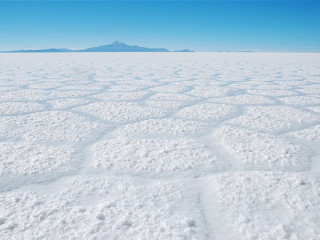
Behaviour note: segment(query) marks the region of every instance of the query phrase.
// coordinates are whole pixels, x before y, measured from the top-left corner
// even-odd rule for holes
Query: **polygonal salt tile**
[[[299,87],[304,84],[305,84],[305,82],[301,80],[299,80],[295,81],[293,76],[289,77],[292,78],[287,80],[285,79],[280,81],[280,80],[278,81],[279,85],[279,86],[283,86],[285,89],[285,87],[293,89],[291,88],[294,88]]]
[[[178,81],[171,84],[177,86],[189,87],[187,88],[192,87],[196,85],[199,85],[197,80],[196,82],[194,79],[190,80],[188,80],[188,77],[186,80],[182,78],[183,79],[181,79]],[[205,85],[207,85],[206,83]]]
[[[168,101],[158,100],[160,101],[154,100],[149,100],[144,102],[151,107],[159,108],[172,109],[176,109],[181,107],[185,105],[186,103],[178,101]]]
[[[307,96],[295,96],[293,97],[286,97],[278,99],[280,100],[287,104],[298,106],[316,105],[319,105],[320,103],[320,95],[319,97]]]
[[[95,91],[79,90],[53,90],[55,91],[50,91],[50,93],[49,95],[51,99],[56,98],[68,98],[77,97],[81,97],[93,94],[94,92]]]
[[[102,86],[96,86],[91,84],[79,85],[78,86],[78,82],[74,82],[76,83],[74,85],[70,85],[64,86],[59,88],[59,90],[84,90],[97,91],[102,90],[105,88]]]
[[[299,93],[290,90],[280,89],[269,89],[266,91],[267,90],[250,89],[246,91],[251,94],[274,97],[289,96],[296,95]]]
[[[204,103],[206,104],[199,104],[193,105],[189,107],[184,108],[177,113],[177,116],[184,118],[198,120],[221,120],[228,117],[229,116],[237,111],[237,108],[231,105],[223,104]]]
[[[234,119],[229,121],[229,123],[235,124],[240,126],[254,128],[262,131],[275,132],[293,129],[302,125],[316,122],[320,120],[320,117],[315,114],[288,106],[251,106],[253,107],[248,107],[246,112],[240,116]]]
[[[124,127],[119,129],[116,133],[120,135],[128,136],[133,135],[140,135],[144,136],[151,135],[175,135],[192,133],[196,133],[202,131],[206,125],[206,124],[198,122],[193,121],[189,121],[177,119],[164,118],[162,119],[151,119],[135,123],[125,125]]]
[[[203,97],[208,98],[215,97],[219,97],[226,96],[229,91],[229,89],[227,88],[216,86],[195,86],[193,90],[187,92],[189,94],[203,98]]]
[[[50,101],[47,102],[55,109],[63,109],[75,107],[81,105],[86,104],[90,102],[90,100],[83,98],[65,98],[61,99],[58,99]]]
[[[235,96],[226,97],[218,98],[213,98],[209,101],[211,102],[220,103],[230,104],[241,105],[254,105],[269,104],[273,104],[274,102],[274,101],[264,96],[248,95],[239,95]]]
[[[11,137],[22,138],[31,142],[37,141],[56,142],[60,142],[60,141],[72,143],[82,141],[92,133],[102,127],[93,121],[88,121],[83,117],[73,113],[60,111],[48,111],[19,116],[9,116],[0,118],[1,125],[0,126],[0,137]]]
[[[121,85],[125,85],[127,86],[132,85],[132,87],[139,87],[144,88],[148,87],[157,86],[161,83],[155,81],[149,80],[132,80],[132,77],[128,78],[131,80],[128,80],[124,79],[122,76],[116,79],[116,83],[120,86]],[[115,91],[116,88],[110,88]]]
[[[21,89],[23,90],[19,90],[7,92],[2,92],[0,96],[0,101],[42,101],[50,99],[50,96],[49,96],[47,91],[45,91],[38,89]]]
[[[307,108],[317,113],[320,113],[320,106],[315,106],[313,107],[309,107]]]
[[[159,181],[141,184],[126,179],[106,178],[77,178],[72,181],[64,182],[61,189],[57,191],[43,192],[28,191],[24,192],[11,192],[0,195],[0,231],[6,239],[46,239],[50,240],[61,239],[178,239],[204,239],[206,231],[199,212],[193,205],[192,201],[185,200],[185,195],[182,189],[182,185],[175,182],[171,183],[163,183]],[[181,207],[181,202],[188,202],[185,207]]]
[[[307,159],[301,146],[292,144],[269,134],[263,133],[258,133],[253,131],[231,127],[222,127],[214,132],[214,137],[221,147],[226,149],[227,151],[235,160],[234,165],[247,169],[265,169],[267,170],[274,169],[294,170],[307,168]]]
[[[165,111],[141,106],[137,103],[131,102],[99,102],[76,108],[76,110],[91,114],[107,121],[116,122],[123,122],[132,121],[140,119],[155,117],[160,117],[164,115]]]
[[[129,101],[138,100],[143,98],[150,93],[146,91],[137,91],[135,92],[106,92],[94,95],[92,97],[101,99],[107,101]]]
[[[316,141],[320,140],[320,126],[319,124],[312,127],[290,133],[296,137],[306,140],[312,141]]]
[[[306,96],[313,96],[320,97],[320,86],[318,81],[318,77],[316,80],[316,84],[310,85],[309,86],[307,85],[302,86],[302,89],[298,89],[299,92],[302,92],[306,94]]]
[[[171,93],[156,93],[156,94],[151,96],[149,99],[152,100],[158,100],[175,101],[194,101],[199,100],[199,98],[183,94]]]
[[[320,235],[320,221],[319,217],[320,207],[320,201],[319,194],[320,186],[319,181],[311,177],[307,173],[261,172],[256,171],[252,172],[243,172],[227,173],[216,175],[202,182],[201,186],[204,186],[202,200],[205,215],[209,226],[212,230],[216,239],[244,239],[248,240],[261,239],[273,239],[277,240],[288,239],[318,239]]]
[[[182,92],[188,89],[188,87],[187,86],[177,85],[170,84],[168,85],[161,86],[150,88],[149,90],[157,92],[162,92],[173,93],[177,93]]]
[[[95,143],[92,148],[95,167],[119,170],[124,169],[134,171],[154,171],[158,172],[165,171],[175,171],[191,169],[202,167],[212,168],[213,166],[217,167],[217,159],[212,152],[207,149],[205,145],[193,140],[184,139],[170,140],[148,139],[140,139],[118,138]]]
[[[109,86],[108,90],[111,91],[126,91],[124,92],[130,91],[134,91],[132,92],[137,91],[143,90],[147,87],[143,86],[127,85],[111,85],[113,86]]]
[[[36,111],[43,110],[43,105],[33,102],[5,102],[0,104],[0,115],[18,114],[25,113],[35,112]]]
[[[5,91],[20,90],[20,86],[3,86],[2,82],[0,85],[1,86],[1,90],[4,91]],[[0,81],[2,81],[1,78]]]
[[[0,142],[0,176],[3,176],[11,174],[21,175],[40,174],[46,173],[55,170],[65,170],[70,168],[70,165],[74,162],[73,155],[73,149],[66,147],[61,147],[43,146],[39,145],[29,144],[25,142]]]
[[[285,84],[280,82],[280,83],[276,85],[277,84],[272,83],[266,84],[266,83],[264,84],[260,84],[253,89],[262,90],[269,91],[269,90],[273,91],[274,90],[288,90],[292,89],[292,86],[290,85]]]
[[[65,83],[61,82],[60,83],[58,78],[58,80],[54,79],[50,79],[50,80],[43,82],[34,82],[34,83],[29,85],[28,87],[31,89],[49,89],[61,87],[65,86]]]

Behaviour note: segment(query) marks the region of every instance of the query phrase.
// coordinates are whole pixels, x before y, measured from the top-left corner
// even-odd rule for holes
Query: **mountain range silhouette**
[[[32,49],[22,50],[6,51],[2,51],[2,53],[6,52],[13,53],[31,53],[60,52],[194,52],[192,51],[187,49],[175,51],[171,51],[167,49],[163,48],[151,48],[143,47],[135,45],[128,45],[124,43],[117,41],[116,41],[108,45],[105,45],[94,47],[83,49],[77,50],[73,50],[64,48],[58,49],[60,48],[41,49],[37,50]]]

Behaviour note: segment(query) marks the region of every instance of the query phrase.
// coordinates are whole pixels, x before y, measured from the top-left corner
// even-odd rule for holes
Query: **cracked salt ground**
[[[320,239],[320,152],[318,148],[320,136],[319,83],[320,54],[241,53],[59,53],[55,54],[0,54],[0,240],[31,239],[242,239]]]

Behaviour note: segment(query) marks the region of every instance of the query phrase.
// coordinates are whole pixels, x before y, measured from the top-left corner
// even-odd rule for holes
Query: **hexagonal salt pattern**
[[[207,103],[205,104],[198,104],[187,107],[181,110],[177,115],[180,117],[188,119],[205,120],[221,120],[234,113],[237,109],[234,107],[230,105],[222,104],[213,104]]]
[[[72,155],[74,151],[70,148],[63,146],[57,147],[53,147],[37,145],[33,144],[31,145],[26,142],[0,142],[0,176],[2,176],[11,174],[22,175],[39,174],[52,171],[63,168],[70,168],[70,166],[75,159]]]
[[[308,111],[302,110],[301,109],[287,106],[258,106],[256,107],[247,107],[247,109],[243,114],[238,117],[231,120],[230,123],[234,125],[238,125],[242,127],[249,127],[257,130],[271,132],[276,132],[292,130],[296,128],[300,128],[305,126],[309,124],[313,124],[320,121],[320,116],[319,116]]]
[[[131,139],[122,138],[118,139],[113,139],[99,142],[93,146],[93,160],[96,167],[108,168],[109,169],[140,171],[154,171],[158,172],[167,171],[176,171],[196,168],[217,166],[217,160],[213,153],[206,148],[206,146],[195,141],[186,139],[165,140],[153,139]]]
[[[214,139],[220,144],[221,148],[225,148],[227,152],[231,155],[235,161],[234,164],[249,169],[265,169],[298,170],[307,168],[307,159],[305,155],[305,152],[301,146],[293,144],[280,138],[269,134],[256,132],[248,130],[230,127],[222,127],[215,132],[214,133]]]
[[[0,136],[21,138],[31,142],[43,141],[52,142],[68,142],[72,143],[82,141],[91,133],[99,129],[100,125],[74,113],[62,111],[46,111],[23,115],[6,117],[0,117],[0,121],[2,124],[1,130],[2,128],[4,132]]]
[[[320,130],[320,85],[319,78],[320,54],[278,53],[75,53],[36,54],[0,54],[0,240],[35,239],[220,239],[319,239],[320,152],[319,148]]]
[[[137,103],[133,102],[107,102],[100,103],[94,103],[76,108],[76,110],[87,113],[100,118],[107,121],[114,122],[128,122],[136,120],[154,117],[160,117],[164,115],[164,111],[142,106]]]
[[[24,113],[29,113],[39,111],[44,109],[44,106],[41,104],[33,102],[5,102],[0,104],[0,115],[12,115]]]

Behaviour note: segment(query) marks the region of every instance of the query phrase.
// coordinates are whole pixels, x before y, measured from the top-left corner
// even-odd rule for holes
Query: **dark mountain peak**
[[[169,50],[162,48],[150,48],[142,47],[135,45],[128,45],[124,43],[117,41],[114,42],[108,45],[106,45],[79,50],[81,52],[169,52]]]
[[[182,49],[184,50],[179,50],[173,52],[194,52],[194,51],[186,49]]]
[[[127,45],[119,41],[114,41],[114,42],[109,45],[116,46],[123,45],[121,46]]]

